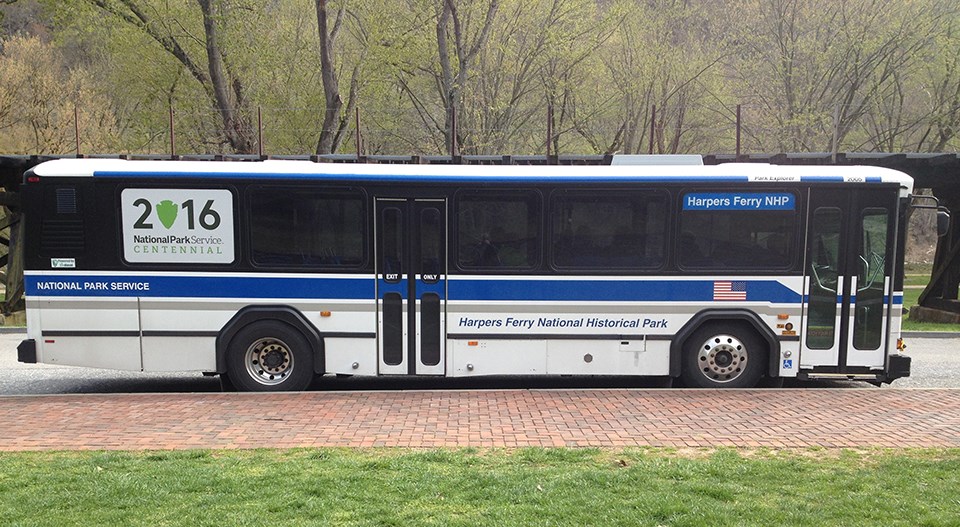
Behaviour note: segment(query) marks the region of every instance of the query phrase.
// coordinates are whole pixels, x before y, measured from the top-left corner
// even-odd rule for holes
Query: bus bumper
[[[18,356],[18,362],[34,364],[37,363],[36,341],[33,339],[25,339],[17,346]]]
[[[888,370],[885,382],[889,383],[896,379],[910,376],[911,357],[906,355],[898,354],[891,354],[889,357],[889,363]]]

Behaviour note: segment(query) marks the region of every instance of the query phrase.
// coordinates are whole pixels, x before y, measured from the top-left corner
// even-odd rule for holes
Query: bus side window
[[[796,264],[796,239],[799,222],[796,207],[782,208],[752,208],[732,205],[737,194],[731,193],[716,194],[702,193],[691,193],[722,201],[722,205],[714,207],[685,206],[680,213],[680,232],[678,262],[680,267],[702,270],[785,270]]]
[[[666,194],[653,190],[574,190],[555,193],[551,200],[553,239],[552,256],[554,265],[559,268],[610,270],[637,270],[658,268],[663,262],[665,236],[667,221]]]
[[[529,191],[489,191],[485,190],[460,194],[456,199],[458,243],[458,265],[465,269],[531,269],[539,264],[540,246],[540,212],[541,208],[539,194]]]
[[[768,260],[771,265],[776,265],[788,257],[789,251],[789,244],[787,235],[778,232],[768,236],[766,240],[766,247],[768,255]]]
[[[697,242],[695,235],[688,232],[681,234],[680,249],[681,261],[688,265],[703,265],[706,259]]]
[[[474,265],[481,267],[493,267],[501,265],[498,245],[495,245],[490,234],[485,233],[481,236],[481,240],[476,249],[477,255]]]
[[[364,261],[365,216],[362,195],[356,191],[329,192],[323,193],[303,188],[262,186],[249,188],[251,257],[255,265],[267,267],[334,268],[358,268]]]

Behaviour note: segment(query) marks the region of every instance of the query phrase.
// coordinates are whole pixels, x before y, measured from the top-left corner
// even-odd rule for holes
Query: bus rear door
[[[445,374],[445,351],[446,247],[446,201],[440,199],[376,198],[376,225],[377,253],[376,258],[379,370],[380,374],[441,375]]]

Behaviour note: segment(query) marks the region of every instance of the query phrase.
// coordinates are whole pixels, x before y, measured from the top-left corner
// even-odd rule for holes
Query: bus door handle
[[[870,265],[866,258],[862,255],[858,255],[861,262],[862,272],[862,281],[866,284],[861,286],[858,285],[857,291],[860,292],[869,289],[872,285],[873,281],[873,277],[870,276]]]

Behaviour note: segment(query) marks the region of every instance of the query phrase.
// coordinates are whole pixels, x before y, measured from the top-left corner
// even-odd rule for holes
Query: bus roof
[[[896,183],[911,192],[914,180],[908,175],[892,169],[869,166],[783,166],[753,163],[731,163],[705,166],[684,165],[479,165],[320,163],[299,160],[231,161],[172,161],[105,159],[58,159],[37,165],[31,171],[33,175],[42,177],[157,178],[274,179],[279,180],[300,179],[364,181],[371,182],[464,183],[468,182],[585,183],[666,182],[775,182]]]

